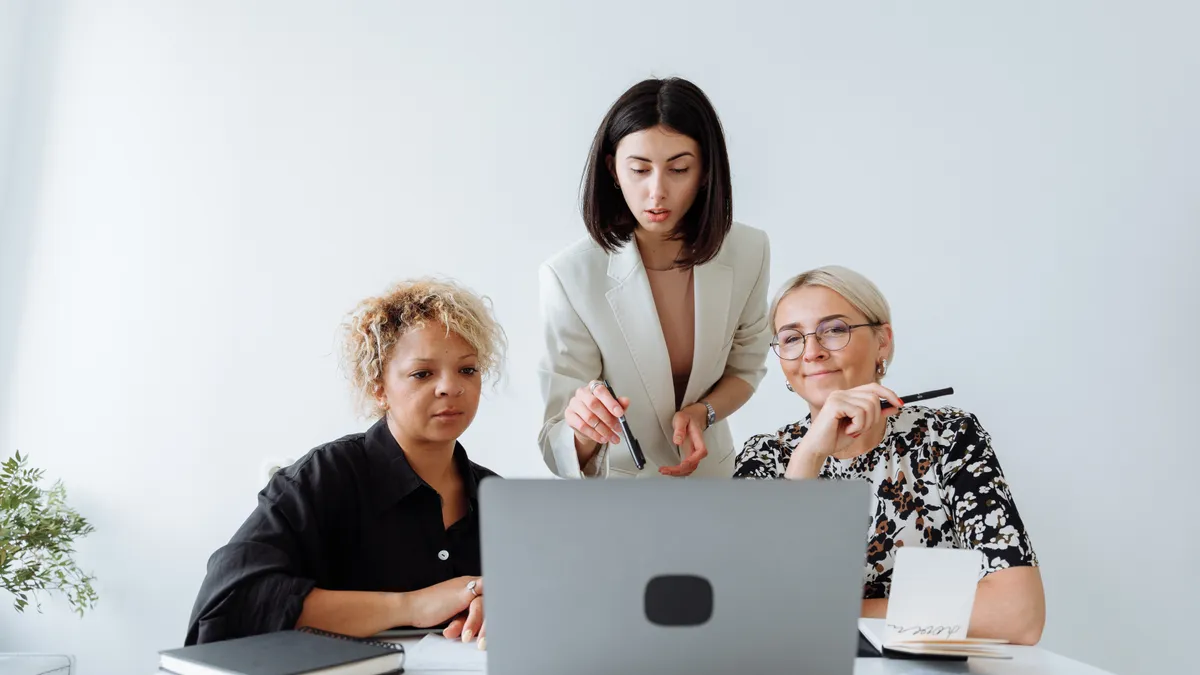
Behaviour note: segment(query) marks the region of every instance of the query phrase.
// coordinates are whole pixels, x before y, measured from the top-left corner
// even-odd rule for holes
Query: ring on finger
[[[604,383],[599,380],[593,380],[589,385],[589,392],[594,395],[595,389]]]
[[[478,597],[480,594],[476,590],[477,580],[471,580],[466,587],[468,591],[470,591],[473,596]]]

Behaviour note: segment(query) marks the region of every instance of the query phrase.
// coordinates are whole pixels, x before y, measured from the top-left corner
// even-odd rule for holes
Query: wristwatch
[[[715,409],[706,401],[699,401],[707,408],[706,425],[706,430],[714,424],[716,420]]]

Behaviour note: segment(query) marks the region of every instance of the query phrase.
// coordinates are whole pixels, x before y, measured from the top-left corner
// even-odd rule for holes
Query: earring
[[[619,190],[621,189],[619,182],[614,179],[614,187]]]
[[[881,377],[885,375],[887,370],[888,364],[887,359],[881,359],[881,363],[877,365],[876,373]]]
[[[792,383],[786,381],[785,386],[787,390],[794,393],[794,389],[791,384]]]

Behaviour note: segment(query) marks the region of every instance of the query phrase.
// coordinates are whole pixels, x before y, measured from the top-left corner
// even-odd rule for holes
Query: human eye
[[[849,332],[849,328],[845,324],[838,322],[839,323],[825,325],[820,328],[820,332],[823,336],[836,337],[843,336]]]

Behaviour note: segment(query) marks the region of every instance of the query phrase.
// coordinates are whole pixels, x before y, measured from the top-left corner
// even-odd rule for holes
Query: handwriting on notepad
[[[934,625],[936,624],[907,626],[892,624],[887,625],[897,636],[912,637],[922,637],[931,636],[944,639],[949,639],[953,638],[962,631],[961,625]]]

